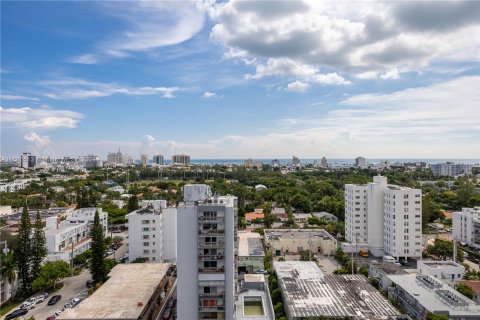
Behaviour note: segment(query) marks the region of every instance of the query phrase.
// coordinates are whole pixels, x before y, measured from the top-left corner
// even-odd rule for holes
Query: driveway
[[[54,311],[61,310],[65,303],[69,302],[84,290],[86,290],[86,281],[91,279],[90,271],[87,269],[77,276],[65,278],[63,281],[64,285],[60,290],[55,293],[51,293],[47,299],[43,303],[37,304],[35,309],[29,310],[25,317],[28,318],[32,316],[37,320],[44,320],[48,317],[53,315]],[[58,294],[62,296],[61,300],[51,307],[47,305],[48,300],[54,295],[58,295]]]

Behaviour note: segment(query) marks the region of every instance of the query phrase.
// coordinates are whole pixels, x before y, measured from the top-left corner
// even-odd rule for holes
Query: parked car
[[[403,260],[400,260],[401,267],[402,266],[410,266],[411,264],[407,261]]]
[[[35,308],[35,304],[34,300],[33,302],[27,302],[29,301],[25,302],[20,306],[21,309],[30,310]]]
[[[54,316],[50,316],[45,319],[47,320],[54,320],[57,318]]]
[[[61,298],[61,295],[54,295],[48,302],[47,304],[49,305],[53,305],[57,303]]]
[[[81,299],[79,298],[74,298],[73,300],[72,298],[70,305],[71,303],[71,308],[75,307],[77,305],[81,302]]]
[[[95,287],[95,283],[94,280],[87,280],[86,283],[86,287],[89,288],[93,288]]]
[[[9,320],[17,318],[24,315],[28,313],[28,310],[24,309],[18,309],[8,314],[5,318],[5,320]]]
[[[54,317],[58,317],[63,311],[61,310],[57,310],[59,311],[55,311],[53,315]]]
[[[262,269],[255,271],[255,274],[265,274],[269,273],[265,270]]]
[[[71,303],[67,303],[63,305],[62,311],[66,310],[64,309],[72,308],[72,304]]]
[[[113,250],[109,250],[106,252],[107,256],[111,255],[115,252]]]
[[[46,298],[43,294],[34,298],[37,300],[35,300],[35,304],[38,304],[43,302],[43,300],[44,302]]]

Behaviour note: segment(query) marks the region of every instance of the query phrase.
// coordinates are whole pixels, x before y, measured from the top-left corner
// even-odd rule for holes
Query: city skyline
[[[96,154],[103,157],[119,148],[136,159],[143,153],[168,155],[186,153],[197,159],[288,158],[295,155],[305,158],[350,158],[361,155],[367,158],[480,158],[480,72],[479,63],[480,39],[471,36],[480,32],[480,2],[411,2],[403,3],[381,2],[372,3],[260,2],[129,2],[117,7],[114,2],[2,2],[1,19],[1,156],[17,156],[26,151],[51,156]]]

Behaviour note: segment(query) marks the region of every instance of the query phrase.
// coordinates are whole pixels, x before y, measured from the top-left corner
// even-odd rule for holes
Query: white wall
[[[382,176],[375,176],[372,183],[368,183],[367,188],[367,205],[368,243],[371,253],[375,256],[384,256],[384,211],[383,194],[387,184],[387,178]]]

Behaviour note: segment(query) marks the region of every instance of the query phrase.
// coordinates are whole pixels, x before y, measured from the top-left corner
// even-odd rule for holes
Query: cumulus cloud
[[[205,91],[207,92],[204,92],[203,97],[206,98],[212,98],[218,96],[214,93],[209,91]]]
[[[398,2],[335,2],[307,1],[297,2],[293,5],[286,1],[267,2],[263,1],[234,1],[216,4],[211,14],[215,24],[211,32],[211,37],[225,46],[229,52],[228,57],[237,58],[234,52],[241,52],[242,59],[250,58],[257,59],[257,73],[250,78],[259,78],[269,75],[278,74],[269,66],[281,64],[277,61],[287,61],[302,68],[288,68],[284,72],[302,81],[307,73],[324,69],[336,70],[338,74],[346,73],[360,74],[359,79],[372,78],[395,79],[399,77],[401,72],[422,71],[432,63],[447,59],[458,61],[479,61],[480,38],[470,36],[480,32],[480,3],[473,1],[445,1],[435,3],[420,1]]]
[[[25,128],[52,129],[64,127],[65,128],[72,128],[76,127],[79,121],[84,118],[83,114],[69,110],[58,110],[46,108],[31,108],[27,107],[21,108],[4,108],[0,107],[1,122],[6,123],[13,123],[16,127]]]
[[[27,148],[28,150],[32,152],[36,155],[38,156],[47,155],[52,155],[53,150],[52,147],[52,143],[49,137],[47,136],[41,136],[39,135],[35,132],[31,132],[29,133],[24,135],[24,140],[28,143]]]
[[[289,83],[287,86],[287,91],[296,92],[306,92],[309,88],[310,86],[306,83],[299,81],[294,81],[296,82]]]
[[[106,97],[119,94],[134,96],[151,95],[159,95],[163,98],[175,98],[174,93],[181,89],[177,87],[166,87],[162,86],[158,87],[136,87],[122,86],[115,83],[105,83],[89,81],[77,78],[62,78],[64,79],[49,80],[40,82],[41,85],[47,88],[50,92],[44,94],[51,99],[82,99],[102,97]]]

